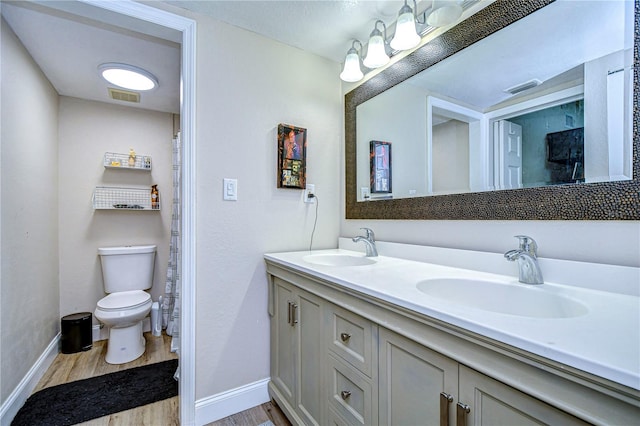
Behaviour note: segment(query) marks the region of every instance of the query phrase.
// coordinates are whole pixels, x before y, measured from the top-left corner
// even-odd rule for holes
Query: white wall
[[[607,181],[609,176],[609,149],[608,144],[600,142],[608,141],[607,110],[607,76],[609,72],[624,68],[625,62],[625,52],[619,51],[601,58],[585,63],[584,69],[585,87],[584,117],[585,125],[585,150],[584,154],[585,162],[585,177],[587,181]]]
[[[469,127],[468,123],[453,119],[432,127],[432,148],[433,162],[432,189],[434,193],[441,193],[448,194],[458,192],[468,192],[470,188],[470,170]]]
[[[269,377],[269,317],[267,311],[267,283],[263,253],[270,252],[308,249],[317,205],[302,203],[302,190],[276,188],[277,146],[276,136],[278,123],[284,123],[308,128],[307,182],[315,185],[319,200],[317,226],[313,243],[314,248],[336,247],[340,215],[340,192],[342,116],[338,64],[200,15],[187,15],[197,21],[197,128],[196,132],[197,178],[196,399],[200,399]],[[222,185],[224,177],[238,179],[238,201],[222,201]]]
[[[164,292],[170,233],[172,185],[172,158],[173,118],[172,114],[60,96],[59,119],[59,187],[60,314],[65,315],[76,312],[93,312],[99,299],[105,296],[97,247],[148,244],[157,244],[153,286],[150,291],[154,300]],[[91,201],[95,186],[144,186],[149,187],[153,184],[158,184],[161,200],[161,211],[94,210]],[[152,156],[152,171],[105,169],[103,163],[104,152],[128,153],[131,147],[139,154]],[[93,317],[94,325],[99,322]]]
[[[394,198],[407,198],[412,190],[419,195],[427,194],[427,175],[426,171],[427,157],[427,93],[410,85],[398,85],[387,91],[358,106],[357,111],[359,119],[357,123],[357,177],[358,199],[362,200],[360,192],[361,187],[370,187],[369,176],[370,176],[369,145],[371,140],[391,142],[392,188]],[[415,129],[424,129],[416,133]]]
[[[1,23],[1,147],[0,210],[1,224],[0,333],[0,367],[1,371],[0,400],[3,403],[55,337],[59,329],[58,226],[58,177],[57,134],[58,96],[3,18]]]
[[[538,252],[541,257],[640,267],[640,221],[470,221],[435,221],[357,220],[343,220],[340,231],[342,236],[350,237],[361,233],[360,227],[370,227],[375,231],[377,239],[385,241],[502,253],[517,247],[517,241],[513,236],[523,234],[533,237],[538,243],[539,248]]]

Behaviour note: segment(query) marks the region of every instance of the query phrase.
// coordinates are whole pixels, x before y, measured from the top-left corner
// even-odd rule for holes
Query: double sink
[[[554,292],[552,286],[533,286],[519,283],[508,277],[489,280],[464,277],[447,276],[430,278],[418,281],[415,285],[416,289],[428,296],[450,304],[491,312],[517,316],[537,318],[568,318],[581,316],[588,313],[588,307],[578,300]],[[338,267],[356,267],[374,265],[377,258],[344,253],[330,253],[310,254],[303,257],[303,261],[317,266]]]

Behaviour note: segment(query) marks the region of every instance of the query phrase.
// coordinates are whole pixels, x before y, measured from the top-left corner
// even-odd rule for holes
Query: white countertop
[[[640,391],[640,297],[546,282],[540,286],[528,286],[531,290],[549,292],[573,299],[587,306],[588,312],[584,315],[566,318],[536,318],[505,314],[476,309],[431,297],[417,289],[416,284],[424,279],[451,277],[502,281],[507,280],[514,285],[523,286],[516,277],[488,273],[384,256],[375,257],[375,264],[360,266],[324,266],[306,262],[303,257],[313,254],[346,254],[354,256],[364,256],[359,252],[337,249],[265,254],[265,258],[275,263],[307,273],[359,292],[400,306],[470,331],[624,385]]]

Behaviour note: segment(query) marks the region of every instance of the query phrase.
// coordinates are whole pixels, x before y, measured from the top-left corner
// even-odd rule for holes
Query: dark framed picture
[[[370,189],[371,193],[392,193],[392,187],[391,142],[374,141],[370,141]]]
[[[304,189],[306,184],[306,158],[307,136],[307,130],[303,128],[284,124],[278,124],[278,175],[277,188],[293,188]]]

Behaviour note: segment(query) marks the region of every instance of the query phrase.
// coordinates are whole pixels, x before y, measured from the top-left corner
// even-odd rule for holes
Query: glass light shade
[[[390,59],[385,50],[385,46],[383,38],[379,30],[374,30],[368,44],[367,55],[364,60],[363,63],[366,67],[371,69],[380,67],[387,64],[390,60]]]
[[[112,84],[126,89],[140,91],[145,91],[153,89],[158,86],[158,81],[152,74],[140,68],[125,64],[108,63],[100,65],[99,69],[103,78]]]
[[[363,74],[360,68],[360,60],[356,50],[352,47],[348,52],[345,61],[344,69],[340,75],[341,80],[348,82],[354,82],[358,81],[363,78]]]
[[[463,10],[462,6],[455,0],[433,0],[431,11],[427,18],[427,24],[433,27],[440,27],[448,25],[459,19],[462,14]]]
[[[409,7],[403,6],[400,12],[396,25],[395,35],[390,44],[393,49],[398,50],[408,50],[418,45],[421,39],[419,35],[417,34],[413,12]]]

